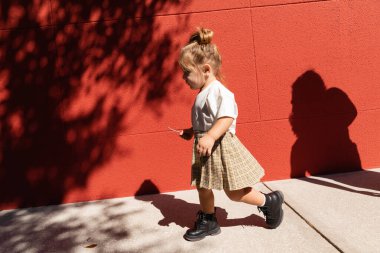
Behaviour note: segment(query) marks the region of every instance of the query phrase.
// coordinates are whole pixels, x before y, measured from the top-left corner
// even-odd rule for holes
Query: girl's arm
[[[222,135],[226,133],[229,128],[232,124],[234,119],[230,117],[220,117],[216,122],[206,134],[201,138],[200,138],[197,146],[197,150],[199,154],[203,156],[207,156],[211,155],[212,149],[216,140],[220,138]]]

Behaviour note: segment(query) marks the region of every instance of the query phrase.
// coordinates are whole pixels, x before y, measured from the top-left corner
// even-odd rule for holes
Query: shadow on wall
[[[311,178],[303,178],[302,180],[309,182],[352,192],[373,196],[379,196],[379,194],[368,191],[365,189],[376,190],[380,190],[378,183],[380,179],[380,173],[362,170],[360,158],[356,144],[350,139],[348,126],[356,119],[357,111],[354,105],[343,91],[335,87],[327,89],[323,80],[319,74],[313,70],[309,70],[296,79],[292,87],[292,112],[289,119],[294,133],[297,139],[292,147],[291,154],[291,177],[296,178],[310,176],[357,171],[363,171],[359,178],[354,179],[351,177],[340,175],[315,177]],[[364,189],[354,189],[350,186],[358,187]]]
[[[311,69],[303,74],[293,83],[292,90],[292,112],[290,118],[292,129],[297,138],[292,148],[291,155],[291,177],[301,177],[311,175],[327,174],[345,172],[358,170],[362,170],[360,158],[356,145],[350,139],[348,127],[353,122],[357,115],[356,108],[347,95],[341,90],[337,88],[331,88],[327,89],[324,82],[319,74]]]
[[[160,106],[170,100],[168,92],[171,81],[177,69],[176,63],[167,61],[172,54],[176,54],[179,47],[172,38],[172,34],[177,34],[184,30],[185,22],[180,22],[173,28],[168,28],[163,32],[154,14],[172,5],[180,7],[180,1],[153,0],[149,1],[53,1],[50,7],[50,1],[6,1],[0,3],[0,27],[13,27],[0,32],[0,207],[10,208],[36,206],[62,203],[67,192],[74,189],[86,187],[88,177],[100,166],[104,165],[115,155],[126,155],[129,150],[121,150],[117,145],[117,136],[128,127],[126,121],[130,107],[138,101],[160,118]],[[94,18],[105,21],[83,23]],[[56,25],[46,26],[51,18]]]
[[[137,192],[135,198],[142,201],[148,201],[160,211],[163,217],[158,223],[161,226],[168,226],[172,223],[184,228],[192,228],[195,220],[196,220],[196,215],[200,208],[200,204],[189,203],[170,194],[158,194],[160,192],[156,185],[150,180],[145,180]],[[216,207],[216,214],[220,227],[241,226],[243,225],[248,226],[252,226],[265,227],[266,225],[265,220],[260,216],[253,214],[244,218],[228,219],[228,213],[224,208]],[[140,195],[142,194],[146,194],[149,192],[152,195]],[[195,191],[194,194],[198,194]]]

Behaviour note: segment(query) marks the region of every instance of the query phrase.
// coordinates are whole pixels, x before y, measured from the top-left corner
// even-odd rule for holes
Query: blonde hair
[[[222,60],[216,45],[211,43],[214,33],[212,30],[204,28],[198,28],[196,32],[191,35],[188,44],[182,48],[180,54],[178,62],[181,67],[183,71],[188,71],[192,68],[195,68],[203,64],[210,64],[217,79],[222,80],[221,67]]]

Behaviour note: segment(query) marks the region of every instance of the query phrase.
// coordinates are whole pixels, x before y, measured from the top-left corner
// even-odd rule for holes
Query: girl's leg
[[[213,191],[209,189],[201,188],[197,188],[198,191],[201,208],[203,212],[203,213],[210,214],[214,213],[214,198]]]
[[[201,188],[197,188],[201,207],[202,210],[197,214],[197,220],[193,228],[188,230],[184,236],[185,240],[194,241],[200,240],[209,235],[213,235],[221,233],[220,225],[219,227],[216,216],[214,211],[214,196],[212,190]]]
[[[229,198],[234,201],[243,202],[249,204],[258,206],[259,210],[263,212],[266,218],[266,222],[269,228],[274,228],[278,227],[281,223],[283,219],[283,214],[282,205],[284,201],[283,193],[279,191],[275,191],[268,194],[264,194],[252,188],[248,187],[243,189],[232,191],[224,190]]]
[[[265,195],[251,187],[249,187],[242,189],[233,191],[225,190],[226,195],[233,201],[242,202],[249,204],[258,206],[262,206],[264,204],[265,200]]]

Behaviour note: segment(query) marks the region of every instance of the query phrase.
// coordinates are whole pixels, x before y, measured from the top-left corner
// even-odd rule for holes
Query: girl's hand
[[[212,151],[213,145],[214,147],[215,140],[211,135],[207,134],[205,135],[199,139],[197,146],[197,152],[202,156],[210,156]]]
[[[193,129],[191,128],[187,129],[185,129],[181,131],[180,136],[182,138],[186,140],[191,140],[194,134]]]

